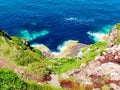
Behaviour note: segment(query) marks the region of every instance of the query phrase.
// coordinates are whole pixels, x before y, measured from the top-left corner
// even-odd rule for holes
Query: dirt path
[[[27,77],[27,79],[32,80],[34,80],[40,83],[42,80],[40,76],[37,76],[31,73],[30,73],[26,70],[18,67],[12,64],[8,61],[0,56],[0,68],[8,68],[14,70],[14,72],[15,72],[22,75],[23,77]]]

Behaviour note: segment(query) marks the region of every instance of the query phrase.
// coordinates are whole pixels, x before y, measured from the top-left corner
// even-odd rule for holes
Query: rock
[[[120,80],[120,61],[119,56],[120,58],[119,52],[120,54],[119,45],[115,45],[115,46],[108,48],[106,53],[105,53],[101,56],[96,57],[95,59],[87,64],[77,71],[77,74],[76,71],[77,70],[71,71],[73,73],[69,73],[71,74],[69,75],[77,81],[83,84],[86,84],[86,82],[90,82],[94,84],[94,82],[91,80],[98,80],[96,83],[99,83],[99,78],[100,79],[103,78],[105,79],[102,79],[104,83],[108,81],[108,80],[115,81],[112,85],[111,83],[112,88],[114,86],[116,90],[119,90],[120,85],[119,87],[115,82],[119,82]],[[99,76],[97,77],[90,77],[92,76]],[[99,86],[98,88],[100,88]],[[110,83],[109,84],[110,86]]]
[[[115,83],[111,83],[110,86],[115,90],[120,90],[120,86],[116,85]]]
[[[60,52],[56,54],[53,55],[58,58],[69,57],[77,56],[82,48],[87,47],[85,46],[89,46],[85,44],[80,44],[79,41],[69,40],[71,41],[69,41],[63,46],[61,48]]]
[[[120,31],[117,27],[118,24],[116,24],[113,28],[109,34],[108,43],[108,47],[111,47],[117,44],[116,42],[119,37],[120,33]]]
[[[0,29],[0,36],[3,36],[9,39],[9,40],[13,40],[12,39],[8,33],[3,30]]]
[[[101,60],[105,60],[106,59],[105,56],[101,56],[100,58]]]
[[[74,46],[78,44],[78,41],[76,41],[70,40],[72,41],[67,42],[65,46],[62,48],[64,48],[60,53],[58,57],[60,57],[60,58],[68,56],[69,58],[69,56],[72,52],[73,45]]]
[[[45,75],[47,76],[44,76],[44,80],[47,81],[49,81],[53,78],[49,75]]]
[[[69,75],[65,73],[63,73],[62,76],[63,79],[68,79],[69,77]]]
[[[32,47],[34,47],[41,51],[42,52],[42,56],[47,58],[50,57],[51,57],[51,52],[49,48],[42,44],[43,45],[32,45]]]
[[[49,75],[51,76],[51,80],[49,81],[47,81],[47,83],[53,86],[61,87],[60,86],[59,79],[57,73],[56,75],[54,74]]]
[[[120,58],[117,56],[115,56],[114,59],[116,59],[116,60]]]

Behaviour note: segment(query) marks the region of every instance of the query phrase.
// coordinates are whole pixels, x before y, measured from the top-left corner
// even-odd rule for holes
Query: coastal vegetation
[[[0,71],[0,90],[63,90],[61,88],[57,88],[50,86],[46,84],[41,85],[34,81],[29,81],[31,80],[24,79],[19,75],[15,73],[13,72],[15,71],[5,68],[1,68]]]
[[[98,42],[94,44],[92,44],[84,48],[82,48],[77,56],[60,58],[47,58],[43,57],[42,53],[40,50],[30,46],[29,42],[25,39],[14,36],[11,36],[4,31],[2,30],[0,30],[0,60],[2,64],[0,64],[0,89],[3,90],[49,90],[61,90],[70,88],[68,89],[72,90],[90,90],[94,88],[96,86],[90,84],[86,86],[80,82],[79,84],[75,79],[70,77],[66,79],[65,80],[62,76],[64,73],[68,75],[68,73],[77,69],[81,69],[81,65],[88,65],[90,61],[91,62],[94,61],[96,58],[104,56],[104,54],[108,53],[109,54],[106,48],[109,46],[109,42],[107,42],[111,40],[100,42]],[[108,84],[109,79],[105,80],[107,75],[103,76],[102,78],[102,76],[96,79],[97,76],[92,76],[96,78],[92,81],[95,82],[96,82],[99,80],[103,80],[103,83],[101,85],[102,90],[110,90],[110,86]],[[47,82],[52,80],[52,77],[49,75],[53,75],[51,74],[58,75],[59,80],[61,88],[56,86],[54,87],[47,84]],[[120,30],[120,24],[118,24],[116,25],[117,29],[117,36],[113,45],[119,45],[120,41],[119,35],[120,37],[120,33],[118,30]],[[78,74],[80,71],[76,73]],[[111,33],[113,32],[112,30]]]

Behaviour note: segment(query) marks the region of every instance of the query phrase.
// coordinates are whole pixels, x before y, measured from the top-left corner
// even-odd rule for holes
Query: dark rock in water
[[[12,39],[9,35],[8,33],[1,29],[0,30],[0,36],[4,36],[10,40],[12,40]]]

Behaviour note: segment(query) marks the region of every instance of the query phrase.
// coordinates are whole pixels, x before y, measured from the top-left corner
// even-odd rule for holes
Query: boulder
[[[45,58],[51,57],[51,53],[50,49],[46,46],[42,44],[40,45],[32,45],[32,46],[41,51],[43,57],[47,57]]]

